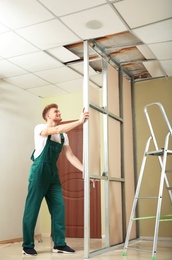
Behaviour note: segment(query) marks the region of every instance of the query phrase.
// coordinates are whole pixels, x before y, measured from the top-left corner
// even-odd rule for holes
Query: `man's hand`
[[[89,119],[89,112],[85,112],[85,108],[83,108],[80,116],[79,120],[81,123],[85,123],[85,121]]]

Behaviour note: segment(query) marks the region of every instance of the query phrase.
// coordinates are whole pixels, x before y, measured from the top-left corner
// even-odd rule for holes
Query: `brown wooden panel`
[[[63,190],[63,194],[65,202],[66,212],[66,237],[76,237],[80,238],[84,237],[84,181],[82,177],[82,173],[69,163],[62,152],[58,161],[58,168]],[[90,183],[90,238],[101,238],[101,213],[100,190],[100,183],[96,181],[95,188]],[[74,154],[82,161],[83,153],[83,130],[82,125],[68,132],[69,142]]]

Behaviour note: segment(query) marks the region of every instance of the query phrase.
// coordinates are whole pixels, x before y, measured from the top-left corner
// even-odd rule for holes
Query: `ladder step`
[[[134,218],[131,220],[137,220],[135,221],[139,220],[152,219],[156,218],[156,216],[147,216],[143,217]]]
[[[171,217],[172,217],[172,214],[165,214],[167,215],[162,215],[160,216],[160,220],[158,221],[172,221],[172,218],[168,218]],[[131,219],[134,220],[141,220],[150,219],[154,219],[158,216],[146,216],[142,217],[138,217]]]
[[[159,197],[157,196],[145,196],[143,197],[139,197],[135,199],[157,199]]]
[[[168,190],[172,190],[172,187],[167,187]]]
[[[161,156],[164,154],[164,149],[160,149],[158,150],[150,151],[145,153],[145,155]],[[172,150],[167,150],[167,155],[172,155]]]
[[[163,222],[167,222],[172,221],[172,219],[161,219],[158,221]]]

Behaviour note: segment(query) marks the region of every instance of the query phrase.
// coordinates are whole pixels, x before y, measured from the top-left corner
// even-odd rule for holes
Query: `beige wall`
[[[45,106],[51,103],[57,103],[62,116],[62,120],[64,121],[78,119],[80,115],[80,113],[83,107],[83,97],[82,93],[76,93],[74,94],[68,94],[54,97],[50,98],[44,98],[43,101],[43,106]]]
[[[134,88],[135,92],[135,110],[136,132],[136,139],[137,161],[137,173],[139,174],[142,158],[144,151],[146,141],[150,134],[144,113],[144,105],[154,102],[159,102],[163,105],[169,119],[172,125],[172,77],[165,79],[159,79],[137,83],[136,83]],[[154,196],[158,194],[160,170],[159,164],[157,158],[148,157],[145,169],[145,176],[142,183],[143,183],[142,194]],[[164,146],[164,137],[167,133],[167,129],[164,125],[164,123],[159,113],[158,109],[150,110],[153,126],[156,130],[156,134],[160,143],[160,148]],[[140,216],[156,216],[156,200],[143,200],[140,204],[139,211]],[[139,222],[140,224],[140,236],[148,236],[152,237],[154,234],[154,220],[143,220]],[[161,222],[160,224],[159,237],[172,237],[172,222]],[[172,205],[169,198],[167,190],[164,188],[163,200],[162,205],[162,214],[172,213]],[[170,157],[168,163],[168,167],[172,167],[172,162]],[[172,186],[172,175],[168,175],[170,179]]]
[[[0,135],[0,188],[1,195],[0,196],[0,241],[6,241],[14,239],[22,238],[22,220],[26,195],[27,194],[28,178],[31,162],[30,157],[34,148],[33,131],[35,125],[40,119],[41,99],[31,94],[26,91],[7,83],[2,80],[0,83],[0,116],[1,120]],[[35,233],[40,234],[39,220],[35,232]]]

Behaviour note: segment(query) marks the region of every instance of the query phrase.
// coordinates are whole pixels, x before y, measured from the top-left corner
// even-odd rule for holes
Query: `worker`
[[[34,132],[35,149],[31,157],[33,161],[30,171],[28,190],[23,218],[23,254],[28,255],[37,255],[37,251],[33,248],[35,247],[34,240],[34,232],[41,203],[44,196],[51,216],[52,228],[52,238],[54,245],[52,252],[57,253],[72,253],[76,252],[65,243],[65,209],[61,183],[59,178],[57,166],[57,160],[62,149],[71,164],[81,171],[83,171],[83,165],[77,157],[73,153],[68,140],[67,132],[82,124],[87,121],[89,117],[89,113],[82,110],[79,120],[68,123],[61,124],[62,118],[57,104],[50,104],[44,108],[42,115],[46,122],[46,124],[40,124],[35,127]]]

